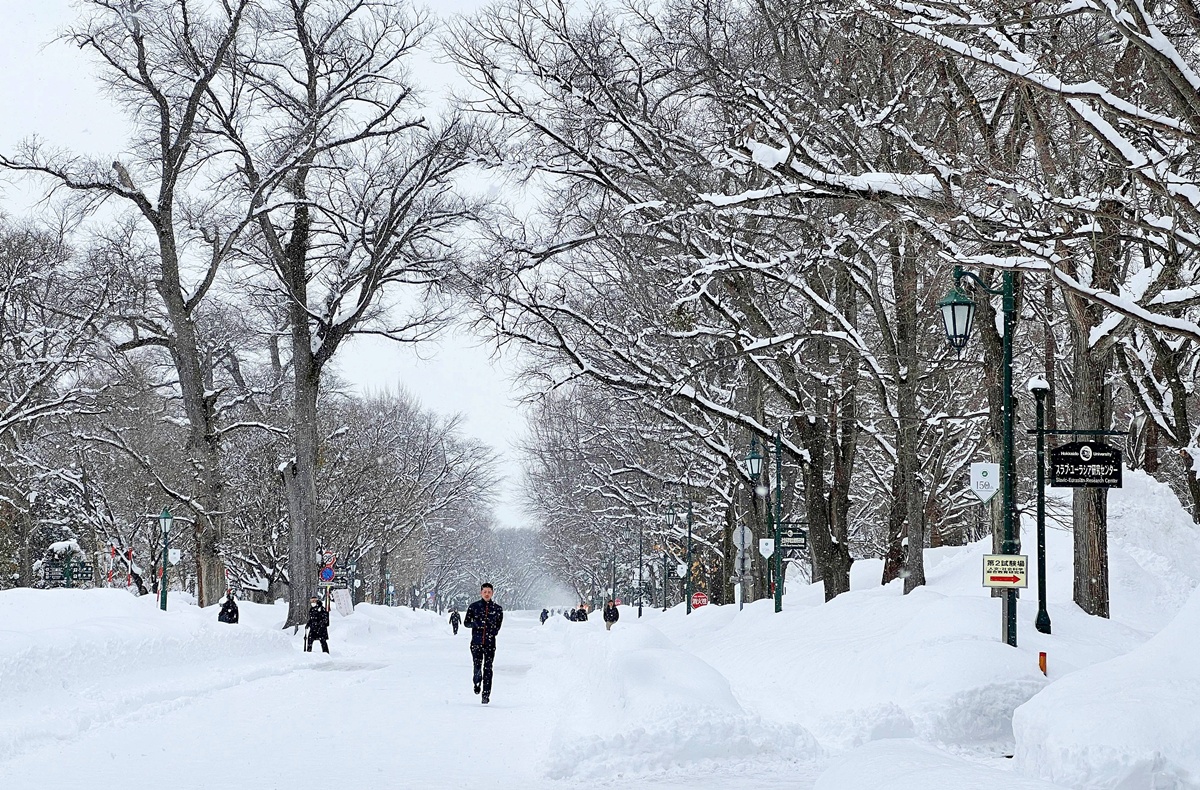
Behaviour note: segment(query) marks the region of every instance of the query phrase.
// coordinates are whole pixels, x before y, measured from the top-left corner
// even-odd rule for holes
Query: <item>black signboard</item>
[[[53,582],[59,582],[65,580],[65,571],[63,565],[56,563],[44,564],[42,568],[43,573],[43,577],[46,581]]]
[[[90,565],[76,562],[71,564],[72,577],[74,581],[92,581],[94,578],[94,567]]]
[[[1065,444],[1050,450],[1049,486],[1054,487],[1122,487],[1122,455],[1119,449],[1098,441],[1082,441]]]
[[[786,549],[802,549],[807,547],[807,530],[803,527],[786,524],[780,527],[781,548]]]

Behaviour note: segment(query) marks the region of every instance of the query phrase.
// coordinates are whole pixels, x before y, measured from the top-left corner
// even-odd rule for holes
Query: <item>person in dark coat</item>
[[[576,615],[574,609],[568,609],[563,612],[565,618],[573,622],[576,620]]]
[[[311,652],[314,641],[320,641],[324,653],[329,653],[328,640],[329,613],[321,603],[318,597],[314,595],[310,599],[310,605],[306,627],[305,652]]]
[[[453,607],[449,617],[449,622],[452,627],[454,636],[455,634],[456,636],[459,629],[461,619],[456,607]]]
[[[585,605],[582,603],[576,611],[576,615],[575,619],[580,622],[587,621],[588,617],[588,613]]]
[[[239,623],[239,612],[233,590],[229,589],[221,602],[221,608],[218,617],[219,622],[234,624]]]
[[[619,612],[614,600],[608,600],[603,612],[603,619],[605,623],[606,630],[611,630],[612,626],[619,618]]]
[[[548,609],[544,608],[541,613],[540,617],[540,621],[543,626],[551,614]]]
[[[482,704],[489,704],[493,675],[493,664],[496,646],[496,637],[502,625],[503,609],[493,601],[494,590],[492,584],[484,582],[481,586],[481,599],[473,603],[468,607],[464,621],[465,626],[472,629],[472,637],[470,647],[474,668],[473,678],[475,694],[482,694]]]

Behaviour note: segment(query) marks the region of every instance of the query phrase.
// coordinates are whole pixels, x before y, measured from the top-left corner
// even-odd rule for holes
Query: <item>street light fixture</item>
[[[938,304],[941,311],[947,339],[956,350],[961,350],[969,340],[976,304],[961,288],[962,279],[968,279],[987,295],[1002,296],[1003,334],[1002,395],[1003,429],[1002,458],[1003,530],[1000,554],[1015,555],[1018,550],[1016,531],[1015,488],[1015,447],[1014,434],[1015,400],[1013,394],[1013,338],[1016,321],[1014,272],[1004,271],[1000,290],[990,288],[976,275],[954,266],[954,286]],[[1017,624],[1016,613],[1017,589],[1004,590],[1003,603],[1002,630],[1004,641],[1014,648],[1017,644]]]
[[[970,337],[976,305],[974,301],[959,288],[958,279],[964,274],[956,267],[955,276],[955,286],[937,303],[942,313],[944,327],[948,341],[953,348],[960,350],[965,347]],[[999,293],[989,290],[980,284],[988,293]],[[979,280],[972,275],[972,279]]]
[[[750,450],[743,462],[745,470],[752,481],[757,481],[761,473],[763,460],[763,456],[759,451],[757,437],[753,437]]]
[[[159,517],[160,527],[163,537],[161,565],[160,602],[160,610],[167,611],[167,585],[168,577],[167,573],[168,563],[169,533],[173,521],[173,517],[168,508],[164,507]]]

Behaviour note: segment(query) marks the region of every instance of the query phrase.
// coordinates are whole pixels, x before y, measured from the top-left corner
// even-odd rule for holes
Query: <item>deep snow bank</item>
[[[708,761],[751,763],[764,758],[804,763],[822,755],[814,738],[801,727],[769,722],[746,711],[736,700],[725,677],[703,661],[675,646],[647,623],[605,631],[601,622],[571,623],[557,617],[539,631],[546,645],[542,663],[531,670],[528,687],[545,695],[543,701],[561,714],[551,743],[547,745],[547,774],[552,778],[584,779],[670,772],[680,769],[695,774]]]
[[[281,664],[293,664],[298,655],[271,608],[242,605],[243,620],[271,622],[271,628],[242,624],[231,626],[216,622],[216,607],[202,610],[172,598],[168,612],[158,611],[156,598],[136,598],[121,589],[0,591],[0,700],[0,754],[12,755],[43,740],[64,738],[92,728],[108,725],[151,708],[177,704],[194,695],[239,683],[249,678],[282,671]]]
[[[1165,790],[1200,787],[1200,615],[1200,592],[1195,592],[1178,615],[1161,633],[1127,655],[1077,671],[1055,682],[1017,710],[1013,722],[1017,744],[1015,756],[1021,771],[1076,788],[1151,788]]]
[[[824,604],[820,585],[790,585],[783,614],[775,614],[770,601],[756,602],[739,613],[734,606],[703,608],[684,618],[681,607],[651,619],[669,638],[700,657],[727,677],[740,703],[769,720],[801,724],[833,754],[884,738],[912,738],[995,755],[1013,748],[1013,712],[1049,684],[1076,671],[1128,654],[1169,622],[1200,578],[1200,540],[1190,518],[1168,487],[1139,472],[1126,471],[1125,488],[1110,494],[1110,562],[1113,620],[1087,616],[1072,601],[1073,536],[1063,528],[1048,531],[1047,566],[1053,635],[1042,635],[1032,628],[1038,601],[1035,585],[1022,594],[1018,609],[1019,648],[1015,650],[1000,642],[1001,605],[981,585],[981,555],[990,551],[990,542],[926,550],[927,585],[905,597],[899,581],[879,586],[880,561],[855,562],[850,592]],[[1049,653],[1050,677],[1042,676],[1036,665],[1039,650]],[[1033,555],[1033,524],[1026,520],[1025,549]],[[1138,689],[1141,678],[1129,675],[1125,683]]]

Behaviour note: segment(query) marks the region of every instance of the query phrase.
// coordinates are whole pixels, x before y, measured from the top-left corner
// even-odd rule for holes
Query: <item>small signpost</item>
[[[993,588],[1028,588],[1028,559],[1027,555],[983,555],[983,586]]]
[[[808,540],[807,530],[802,527],[794,525],[785,524],[780,527],[780,549],[802,549],[807,548]]]
[[[691,599],[691,605],[693,609],[704,606],[709,604],[709,598],[707,594],[701,591],[697,591],[692,594]]]
[[[1122,487],[1122,457],[1121,450],[1099,441],[1080,441],[1064,444],[1050,449],[1049,482],[1050,487]]]
[[[970,464],[970,487],[973,493],[984,503],[988,502],[1000,491],[1000,465],[996,463],[980,462]]]
[[[744,551],[753,544],[754,538],[753,534],[747,524],[740,524],[733,529],[733,543],[739,550],[739,552]]]
[[[319,573],[319,577],[322,582],[333,582],[335,575],[333,568],[327,566],[322,568]]]
[[[682,579],[685,575],[687,571],[687,567],[685,563],[680,563],[675,567],[676,577]]]
[[[168,549],[168,556],[170,564],[173,565],[178,564],[181,559],[181,549],[176,548]]]
[[[775,548],[775,543],[774,539],[762,539],[758,540],[759,552],[764,558],[769,558],[774,554]]]
[[[74,562],[56,562],[42,564],[42,574],[44,581],[52,583],[61,583],[69,588],[74,582],[89,582],[94,580],[94,566],[76,561]]]

